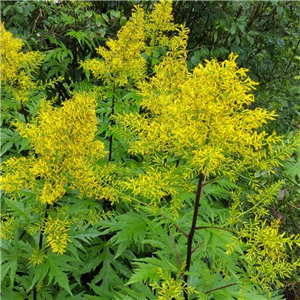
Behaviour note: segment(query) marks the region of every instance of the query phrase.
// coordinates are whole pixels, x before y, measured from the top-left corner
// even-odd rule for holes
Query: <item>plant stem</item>
[[[237,285],[237,283],[233,283],[231,284],[230,284],[216,288],[212,289],[208,291],[204,292],[204,294],[208,294],[212,292],[226,288],[232,286]],[[196,298],[191,299],[193,300],[201,300],[200,298],[196,297]]]
[[[193,253],[198,250],[198,248],[205,242],[203,241],[199,243],[198,242],[198,246],[197,244],[196,247],[192,249],[192,253]]]
[[[112,117],[114,114],[115,98],[115,83],[113,86],[112,104],[111,108],[111,112],[110,116]],[[112,146],[113,140],[113,136],[111,133],[109,140],[109,161],[112,161]],[[111,125],[112,127],[115,123],[115,122],[112,118],[111,120]]]
[[[34,285],[33,292],[33,300],[37,300],[37,291],[35,286]]]
[[[187,253],[186,258],[186,263],[185,272],[189,272],[190,268],[191,261],[191,257],[193,252],[192,248],[193,238],[196,230],[196,226],[198,213],[201,195],[202,193],[204,177],[204,174],[201,172],[199,175],[198,185],[196,195],[195,203],[194,207],[194,211],[191,228],[189,233],[188,236]],[[184,281],[187,287],[188,280],[188,276],[186,273],[184,276]],[[188,294],[186,290],[184,290],[184,300],[188,300]]]
[[[19,102],[21,103],[21,110],[23,115],[25,119],[25,123],[28,124],[27,114],[26,113],[23,103],[23,101]],[[43,248],[42,247],[43,235],[43,230],[41,230],[39,242],[39,249]],[[35,285],[33,288],[33,300],[37,300],[37,290]],[[47,205],[45,215],[44,221],[47,217],[48,213],[48,203]],[[37,159],[37,155],[35,152],[35,156]]]
[[[171,240],[173,244],[177,259],[179,267],[181,268],[182,264],[180,258],[176,245],[175,240],[171,231],[171,228],[169,222],[168,224],[169,234],[171,238]]]
[[[20,104],[21,102],[21,110],[23,115],[25,119],[26,125],[28,122],[28,121],[25,109],[24,108],[23,102],[21,100]]]
[[[232,286],[237,285],[237,283],[233,283],[231,284],[230,284],[216,288],[212,289],[208,291],[204,292],[204,294],[208,294],[214,291],[226,288]]]
[[[42,249],[43,237],[43,235],[44,231],[42,227],[40,234],[39,243],[39,249]],[[43,222],[43,227],[48,217],[48,211],[50,206],[47,202],[45,214]]]
[[[46,221],[48,217],[48,212],[50,205],[51,204],[47,203],[46,208],[45,214],[43,222],[43,227],[41,229],[39,240],[39,247],[40,251],[42,249],[43,239],[43,235],[44,231],[43,228]],[[37,300],[37,291],[36,286],[34,286],[33,291],[33,300]]]
[[[196,230],[207,229],[216,229],[225,231],[230,232],[236,234],[237,234],[237,232],[232,230],[220,227],[208,226],[200,226],[195,228]]]

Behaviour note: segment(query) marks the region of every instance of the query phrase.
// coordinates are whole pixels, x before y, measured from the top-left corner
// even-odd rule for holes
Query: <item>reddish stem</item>
[[[196,195],[195,203],[194,207],[194,211],[191,228],[189,233],[188,236],[187,253],[186,258],[186,263],[185,272],[189,272],[190,268],[191,260],[191,258],[193,251],[192,247],[193,239],[196,230],[196,226],[198,213],[200,201],[201,196],[203,187],[204,176],[205,175],[201,172],[199,176],[198,185]],[[184,281],[187,287],[188,279],[188,274],[184,274]],[[188,294],[186,290],[184,290],[184,300],[188,300]]]

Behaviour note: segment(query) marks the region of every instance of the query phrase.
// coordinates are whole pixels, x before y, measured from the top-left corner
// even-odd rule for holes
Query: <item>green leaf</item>
[[[72,295],[72,293],[69,286],[69,282],[67,274],[65,272],[71,269],[72,269],[68,263],[67,262],[71,260],[65,255],[57,255],[51,252],[50,251],[47,255],[46,260],[46,267],[50,268],[49,269],[49,271],[48,278],[49,276],[48,284],[50,284],[54,279],[54,283],[56,283],[63,288],[71,295]]]
[[[4,15],[2,16],[6,16],[7,12],[9,12],[10,8],[11,10],[12,5],[9,5],[4,9],[2,14]]]
[[[282,15],[284,10],[283,6],[277,4],[276,11],[278,15]]]
[[[36,266],[34,270],[34,275],[31,286],[30,286],[29,290],[31,290],[34,286],[37,282],[38,283],[42,282],[47,275],[49,271],[49,266],[48,266],[44,263],[41,264]]]
[[[119,19],[120,17],[120,11],[111,10],[110,13],[111,18]]]
[[[123,284],[123,282],[120,278],[117,271],[121,267],[119,262],[115,258],[114,250],[111,245],[102,243],[102,250],[98,257],[100,262],[101,259],[102,266],[98,274],[94,278],[90,284],[89,284],[92,289],[101,296],[108,297],[108,299],[112,299],[112,292],[115,290],[116,286],[119,286]],[[100,287],[99,285],[100,282]]]
[[[7,206],[7,212],[11,212],[11,214],[13,214],[18,217],[23,216],[27,217],[28,215],[28,208],[26,212],[26,210],[22,201],[16,201],[8,199],[4,199],[6,200],[5,202]]]
[[[8,142],[3,146],[1,146],[1,157],[10,149],[11,149],[14,143],[12,142]]]
[[[18,266],[19,250],[20,250],[18,241],[14,240],[12,245],[7,241],[2,240],[1,243],[1,249],[2,247],[1,256],[1,281],[3,280],[5,276],[9,273],[10,283],[11,287],[13,286]]]
[[[101,15],[104,20],[108,23],[109,23],[109,19],[107,15],[103,13]]]
[[[87,225],[80,230],[77,227],[76,231],[71,229],[68,233],[68,237],[70,238],[72,242],[77,242],[74,240],[79,240],[83,241],[88,244],[96,237],[99,237],[100,233],[99,231],[94,228],[90,227],[88,229],[88,225]]]
[[[197,298],[203,300],[208,300],[209,298],[208,299],[209,295],[202,292],[198,292],[200,293],[197,293]]]
[[[119,245],[115,258],[121,255],[126,249],[128,247],[133,243],[139,243],[141,248],[145,239],[147,222],[145,217],[141,213],[137,213],[133,211],[129,211],[127,214],[121,215],[116,217],[114,223],[110,224],[110,231],[118,231],[110,241],[115,245]]]
[[[196,56],[192,56],[191,59],[191,63],[195,66],[197,66],[199,62],[199,60]]]
[[[89,18],[91,18],[94,12],[90,10],[86,12],[86,16]]]
[[[152,300],[157,299],[157,298],[153,293],[149,286],[147,284],[139,283],[135,283],[130,285],[130,287],[124,286],[126,287],[120,287],[121,292],[117,292],[116,300]]]
[[[144,282],[150,279],[154,282],[159,280],[158,269],[159,266],[146,263],[138,263],[139,268],[135,270],[135,272],[130,279],[126,284],[127,285],[134,284],[132,283]]]
[[[154,282],[159,280],[158,268],[161,268],[166,271],[172,271],[177,274],[178,268],[173,265],[168,259],[164,258],[164,257],[160,259],[155,257],[151,257],[147,258],[148,257],[140,259],[135,263],[137,264],[139,268],[134,270],[136,271],[135,272],[130,279],[126,284],[127,285],[138,282],[144,282],[148,280],[150,280],[150,282]]]

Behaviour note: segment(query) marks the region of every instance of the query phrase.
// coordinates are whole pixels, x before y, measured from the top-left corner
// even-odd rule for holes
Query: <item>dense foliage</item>
[[[3,299],[80,299],[84,300],[105,299],[283,299],[283,293],[297,297],[300,261],[299,212],[300,148],[297,113],[298,104],[294,100],[293,112],[281,118],[293,123],[287,128],[277,128],[287,136],[280,136],[273,131],[272,122],[297,93],[299,31],[295,27],[299,22],[299,3],[247,2],[143,2],[136,6],[129,2],[23,2],[4,2],[1,8],[5,23],[1,24],[2,169],[1,274]],[[264,103],[266,98],[279,92],[275,101]],[[272,29],[265,16],[269,16],[278,25]],[[284,80],[274,75],[274,69],[282,71]],[[282,32],[293,33],[291,37],[281,36]],[[268,83],[259,86],[257,80]],[[12,33],[23,38],[18,40]],[[265,64],[266,56],[271,61]]]
[[[249,69],[249,76],[260,84],[257,88],[255,106],[263,107],[269,110],[275,109],[279,115],[276,120],[268,125],[271,132],[274,128],[282,134],[294,129],[299,122],[299,92],[300,14],[300,5],[297,1],[173,1],[175,21],[180,24],[185,23],[190,30],[188,48],[188,67],[192,68],[207,59],[216,58],[222,60],[226,59],[231,52],[239,54],[237,61],[239,66]],[[29,49],[34,50],[39,50],[46,53],[46,58],[42,67],[43,73],[41,78],[45,80],[54,76],[64,76],[64,80],[55,87],[52,91],[48,90],[48,96],[57,96],[61,101],[71,96],[70,92],[81,88],[86,89],[94,82],[85,79],[85,74],[78,68],[80,61],[96,56],[95,47],[104,46],[106,38],[115,36],[118,29],[125,24],[131,13],[131,9],[136,1],[97,1],[89,2],[63,1],[1,1],[1,8],[2,19],[11,32],[24,39]],[[138,1],[147,12],[153,8],[154,2],[150,1]],[[158,57],[153,57],[153,61]]]

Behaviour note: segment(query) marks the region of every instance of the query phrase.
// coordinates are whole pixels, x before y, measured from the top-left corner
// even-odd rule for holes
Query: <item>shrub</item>
[[[259,108],[252,110],[248,107],[255,100],[252,91],[257,84],[247,76],[247,69],[237,68],[236,55],[232,54],[224,62],[206,61],[205,65],[199,65],[191,72],[186,67],[188,28],[173,23],[171,3],[162,1],[156,4],[152,14],[146,14],[142,8],[136,7],[131,18],[119,32],[116,40],[108,39],[107,48],[98,48],[100,58],[83,62],[82,66],[99,80],[99,85],[91,92],[76,93],[60,107],[54,107],[50,101],[42,101],[39,112],[28,121],[19,119],[12,124],[23,139],[28,139],[31,151],[24,156],[12,157],[3,162],[2,188],[5,193],[3,197],[2,236],[2,276],[3,296],[8,299],[142,299],[265,299],[270,295],[275,299],[283,280],[299,267],[300,260],[292,257],[286,249],[300,246],[300,236],[279,234],[280,219],[267,218],[282,183],[278,181],[263,188],[259,179],[272,173],[282,160],[291,155],[298,143],[296,139],[286,143],[275,133],[269,135],[261,128],[266,122],[275,118],[275,113]],[[134,32],[134,39],[128,36]]]

